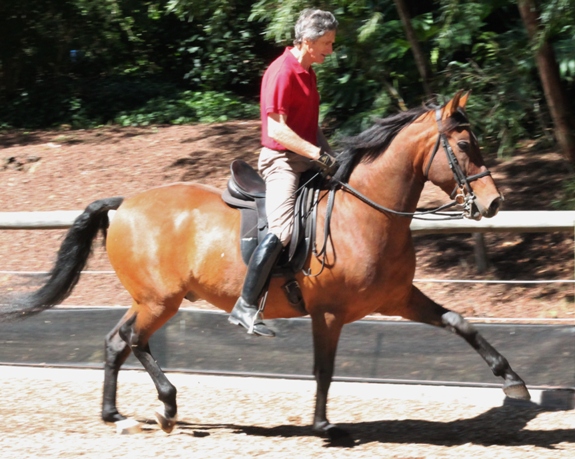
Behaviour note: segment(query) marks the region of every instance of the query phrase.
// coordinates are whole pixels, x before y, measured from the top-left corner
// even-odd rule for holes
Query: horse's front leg
[[[441,306],[431,300],[415,287],[413,287],[408,312],[403,316],[408,319],[433,325],[448,329],[465,339],[487,363],[495,376],[501,377],[505,380],[503,388],[506,395],[512,398],[526,400],[531,398],[523,380],[514,372],[506,358],[502,355],[479,333],[474,326],[467,321],[459,314]]]
[[[313,422],[313,431],[323,436],[326,436],[332,440],[347,436],[347,432],[330,423],[327,418],[327,405],[328,393],[331,383],[334,371],[335,358],[339,339],[343,325],[333,314],[322,312],[323,313],[312,314],[312,326],[314,349],[314,368],[313,370],[317,386],[315,408]]]
[[[465,339],[479,354],[487,363],[495,376],[501,377],[505,380],[503,388],[506,395],[512,398],[524,400],[530,400],[530,395],[524,382],[512,369],[506,358],[502,355],[468,322],[458,313],[446,309],[441,316],[443,327],[457,334]]]

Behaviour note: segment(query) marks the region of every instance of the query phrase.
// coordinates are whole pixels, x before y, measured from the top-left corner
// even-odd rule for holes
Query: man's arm
[[[322,148],[314,145],[311,143],[303,139],[298,135],[286,124],[284,115],[272,113],[267,116],[268,130],[268,135],[274,140],[282,145],[287,149],[308,158],[315,160],[319,158]]]
[[[317,140],[318,144],[322,149],[323,151],[328,153],[331,154],[333,153],[328,141],[320,127],[318,127]]]

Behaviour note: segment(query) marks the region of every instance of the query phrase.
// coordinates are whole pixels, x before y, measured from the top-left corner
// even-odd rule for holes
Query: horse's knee
[[[442,325],[446,328],[462,336],[467,338],[472,336],[477,333],[476,329],[468,321],[463,318],[460,314],[453,311],[446,311],[441,317],[442,321]]]
[[[127,344],[117,332],[106,336],[105,341],[105,366],[113,368],[119,368],[126,359],[130,353],[130,349]]]

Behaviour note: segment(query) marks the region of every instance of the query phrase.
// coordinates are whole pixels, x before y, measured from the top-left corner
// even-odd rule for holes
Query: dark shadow
[[[231,159],[240,159],[249,163],[253,166],[257,166],[258,154],[261,147],[259,132],[259,126],[252,123],[245,126],[239,123],[208,125],[200,131],[199,135],[188,138],[182,142],[194,143],[209,140],[209,149],[194,148],[187,156],[181,157],[165,168],[165,170],[180,170],[180,180],[185,181],[201,180],[214,175],[228,175]],[[218,150],[227,153],[218,155]]]
[[[235,123],[206,125],[204,129],[200,131],[200,134],[194,137],[190,137],[183,141],[190,143],[196,142],[210,138],[215,137],[219,138],[215,144],[216,147],[221,147],[226,149],[230,148],[230,143],[227,136],[234,136],[234,142],[233,146],[239,149],[243,149],[249,146],[257,148],[260,146],[259,141],[259,136],[254,134],[259,134],[259,125],[257,128],[257,132],[253,132],[255,128],[251,125],[251,133],[237,138],[238,134],[245,132],[245,127],[238,122]]]
[[[544,158],[540,158],[536,155],[530,156],[526,155],[512,162],[501,162],[498,172],[505,175],[505,179],[497,182],[500,186],[505,186],[504,195],[505,195],[504,210],[548,210],[550,203],[558,197],[558,191],[566,178],[573,177],[573,169],[567,161],[552,161]]]
[[[573,235],[568,233],[549,233],[527,233],[510,235],[509,233],[488,233],[483,235],[487,247],[488,267],[485,277],[503,280],[525,279],[532,280],[541,278],[540,270],[542,265],[546,267],[544,279],[565,279],[565,261],[573,258]],[[414,242],[419,261],[423,259],[429,268],[443,272],[451,269],[458,268],[458,278],[477,278],[474,241],[471,235],[463,234],[459,235],[438,235],[416,236]]]
[[[349,424],[340,424],[337,426],[351,433],[347,439],[326,440],[326,447],[351,447],[372,442],[414,444],[445,446],[457,446],[469,443],[485,446],[499,445],[504,446],[532,446],[553,450],[558,443],[575,443],[575,429],[537,430],[525,430],[526,425],[541,413],[546,411],[535,404],[519,406],[505,404],[500,407],[493,408],[473,418],[444,422],[421,420],[374,421]],[[195,436],[197,432],[206,437],[212,431],[228,429],[235,433],[239,433],[256,437],[310,437],[315,435],[309,426],[282,425],[273,427],[248,426],[235,424],[195,424],[178,422],[178,428]]]
[[[46,141],[44,137],[40,135],[41,132],[26,133],[25,131],[19,131],[12,130],[8,131],[0,131],[0,148],[7,148],[18,145],[21,146],[34,145],[42,143]]]

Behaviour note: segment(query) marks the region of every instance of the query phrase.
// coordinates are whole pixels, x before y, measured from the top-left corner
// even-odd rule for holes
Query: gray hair
[[[331,12],[324,11],[317,9],[305,9],[300,14],[295,26],[295,34],[294,45],[298,45],[302,43],[305,38],[313,42],[323,36],[327,31],[335,31],[338,26],[338,22]]]

